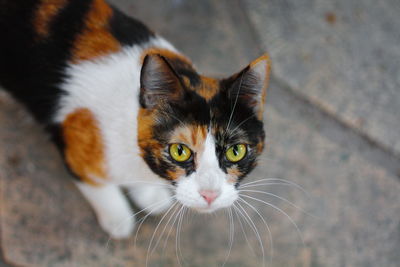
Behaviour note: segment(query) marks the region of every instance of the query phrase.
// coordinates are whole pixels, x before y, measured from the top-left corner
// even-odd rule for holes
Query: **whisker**
[[[238,189],[243,188],[250,188],[255,187],[259,188],[261,186],[279,185],[286,186],[294,186],[292,185],[287,183],[281,182],[269,182],[267,183],[260,183],[252,185],[241,186],[239,185]],[[296,189],[298,189],[297,187]]]
[[[137,240],[140,229],[145,220],[149,217],[156,208],[153,209],[153,210],[149,212],[146,216],[142,218],[138,221],[139,225],[136,231],[134,241],[134,248],[136,248]],[[172,205],[174,205],[178,202],[176,199]],[[165,202],[165,199],[161,200],[159,201],[163,203]],[[175,196],[170,197],[173,198],[175,198]]]
[[[149,253],[152,254],[158,245],[161,240],[164,233],[166,229],[173,217],[175,212],[177,211],[177,207],[179,206],[175,205],[175,207],[174,211],[173,211],[168,219],[168,220],[164,226],[164,227],[159,237],[158,238],[158,239],[151,252]],[[178,204],[178,202],[175,203]]]
[[[233,210],[239,221],[241,228],[242,231],[246,241],[250,249],[253,253],[255,255],[257,255],[254,250],[249,241],[243,225],[242,220],[237,211],[235,208],[236,208],[235,203],[233,203],[233,208],[234,208]]]
[[[237,125],[233,130],[229,130],[229,132],[233,132],[238,129],[241,125],[256,115],[254,114],[250,116]]]
[[[236,96],[233,108],[229,118],[228,123],[226,128],[225,133],[226,134],[232,120],[232,119],[235,109],[239,95],[241,89],[243,77],[245,75],[242,73],[239,85],[239,88],[237,93]]]
[[[176,226],[175,244],[175,252],[179,266],[183,267],[182,266],[182,264],[178,255],[178,243],[179,227],[179,221],[181,217],[181,214],[184,208],[183,204],[182,206],[178,213],[178,218],[179,216],[178,222]]]
[[[250,185],[254,186],[258,186],[263,185],[265,184],[259,184],[262,182],[273,182],[275,181],[289,184],[299,189],[300,190],[310,198],[311,197],[308,191],[303,188],[303,187],[296,183],[285,179],[277,178],[265,178],[263,179],[262,179],[246,183],[239,185],[239,189],[240,188],[250,187]],[[264,185],[269,185],[267,184],[266,184]]]
[[[295,183],[285,179],[279,178],[262,178],[264,179],[260,179],[253,181],[252,181],[242,184],[243,185],[247,185],[256,183],[260,182],[269,181],[278,181],[282,182],[291,183],[295,184]]]
[[[233,244],[234,234],[234,224],[232,212],[232,208],[229,208],[228,213],[227,213],[229,216],[230,229],[229,236],[229,249],[224,261],[222,267],[224,267],[226,263],[230,256]]]
[[[162,204],[165,200],[164,200],[151,204],[153,205],[148,206],[133,214],[126,218],[127,219],[122,220],[120,224],[116,226],[115,230],[116,229],[118,229],[128,220],[145,211],[153,207],[153,206],[157,206],[156,207]],[[107,241],[105,246],[107,250],[110,240],[111,242],[111,237],[109,237]],[[171,197],[167,199],[170,199],[174,197],[175,196],[171,196]]]
[[[174,225],[177,220],[178,216],[177,217],[178,213],[177,211],[181,211],[180,210],[181,207],[177,207],[174,212],[173,214],[174,218],[171,224],[171,226],[168,233],[165,241],[164,242],[164,246],[163,250],[165,251],[168,240],[170,235],[172,231],[173,228],[174,230]]]
[[[273,243],[272,234],[270,228],[268,224],[265,220],[264,218],[256,208],[252,205],[243,199],[241,198],[238,199],[255,211],[257,214],[261,219],[265,225],[268,232],[270,245],[271,247],[270,264],[272,264],[273,253],[274,253],[273,247]]]
[[[237,205],[241,208],[237,210],[243,215],[244,218],[248,217],[247,218],[246,220],[248,223],[252,228],[256,236],[261,248],[262,256],[262,261],[264,266],[265,264],[265,252],[263,243],[260,235],[258,231],[256,226],[251,218],[243,207],[237,201]],[[243,214],[240,210],[241,209],[244,213],[244,215]],[[245,214],[247,216],[244,216]]]
[[[239,190],[239,192],[251,192],[263,194],[270,196],[272,196],[281,200],[293,207],[299,210],[305,214],[315,219],[319,219],[317,217],[309,213],[303,209],[299,207],[290,201],[284,198],[272,193],[268,192],[261,191],[257,190]]]
[[[137,241],[138,235],[140,231],[139,231],[141,227],[144,222],[151,214],[152,213],[149,213],[147,214],[136,223],[139,223],[139,225],[136,231],[134,241],[134,248],[136,248]]]
[[[279,211],[286,216],[295,227],[298,233],[303,244],[304,246],[305,244],[304,239],[302,235],[300,230],[297,225],[289,215],[281,209],[274,205],[265,201],[252,197],[248,195],[242,194],[241,196],[245,197],[258,201],[267,205]]]
[[[156,233],[157,233],[157,231],[162,222],[167,215],[173,208],[176,204],[176,202],[172,205],[162,217],[156,227],[154,231],[150,240],[146,255],[146,266],[148,265],[148,261],[150,256],[151,256],[151,251],[150,253],[152,243]]]
[[[180,221],[178,222],[179,226],[177,227],[179,227],[178,236],[178,250],[179,254],[182,259],[183,264],[185,263],[184,259],[181,249],[181,237],[182,225],[184,218],[185,213],[187,209],[185,206],[181,215]]]

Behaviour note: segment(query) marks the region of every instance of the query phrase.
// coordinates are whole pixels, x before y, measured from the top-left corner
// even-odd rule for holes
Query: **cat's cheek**
[[[178,182],[176,184],[176,199],[183,205],[191,208],[198,209],[203,209],[207,208],[207,204],[203,198],[200,195],[198,191],[198,186],[195,182],[193,178],[189,176],[190,177],[184,177],[180,178]]]
[[[239,197],[237,189],[236,190],[235,185],[230,183],[224,182],[222,186],[220,195],[214,202],[212,207],[216,210],[218,209],[227,208],[231,207],[233,204]]]

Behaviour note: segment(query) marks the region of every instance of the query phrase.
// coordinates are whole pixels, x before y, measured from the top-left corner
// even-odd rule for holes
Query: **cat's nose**
[[[209,205],[219,196],[219,193],[215,191],[211,190],[202,190],[198,192],[200,193],[200,195],[204,198]]]

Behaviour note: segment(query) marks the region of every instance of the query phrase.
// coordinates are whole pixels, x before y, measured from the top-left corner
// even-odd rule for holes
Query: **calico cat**
[[[240,72],[224,79],[217,79],[203,76],[197,73],[190,60],[177,51],[171,44],[150,30],[140,22],[125,15],[102,0],[0,0],[0,84],[25,106],[46,129],[62,154],[68,168],[76,179],[75,183],[92,206],[103,229],[113,238],[124,238],[129,236],[135,225],[129,203],[122,191],[122,187],[129,188],[129,195],[139,208],[146,209],[153,214],[163,212],[176,201],[185,206],[201,212],[209,212],[231,206],[238,198],[237,185],[255,167],[257,158],[263,150],[264,136],[262,117],[270,69],[269,56],[264,55],[252,62]]]

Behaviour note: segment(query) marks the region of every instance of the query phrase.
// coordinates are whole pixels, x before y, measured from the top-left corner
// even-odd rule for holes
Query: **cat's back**
[[[64,92],[60,85],[67,79],[71,78],[66,70],[72,66],[87,62],[122,51],[124,47],[142,46],[155,36],[148,28],[138,21],[128,17],[108,4],[103,0],[1,0],[0,5],[0,28],[2,38],[0,44],[0,83],[31,110],[34,116],[41,121],[48,122]]]

